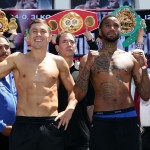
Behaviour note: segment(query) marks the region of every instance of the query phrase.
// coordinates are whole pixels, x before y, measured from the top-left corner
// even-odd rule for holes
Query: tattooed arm
[[[98,51],[90,50],[87,56],[86,54],[82,59],[80,65],[79,73],[77,81],[74,87],[74,91],[76,96],[76,98],[78,101],[83,99],[86,95],[88,88],[88,86],[90,78],[90,71],[93,64],[95,60],[95,59],[98,55]]]
[[[135,61],[133,71],[133,76],[135,83],[135,84],[138,89],[138,93],[139,91],[140,96],[143,100],[148,101],[150,98],[150,81],[147,69],[146,65],[145,67],[147,61],[145,57],[144,52],[141,50],[134,50],[134,52],[132,52],[132,54],[136,60]]]
[[[88,68],[85,62],[86,62],[86,57],[85,55],[82,59],[82,61],[80,63],[79,73],[78,78],[74,87],[74,89],[75,95],[77,100],[82,100],[86,95],[88,88],[89,79],[90,75],[90,68]]]

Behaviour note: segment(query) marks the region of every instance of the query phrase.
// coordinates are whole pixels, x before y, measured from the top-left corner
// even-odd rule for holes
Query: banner
[[[20,26],[21,33],[18,33],[18,35],[15,40],[16,45],[18,50],[22,52],[25,52],[24,48],[25,40],[24,42],[24,37],[25,29],[28,28],[29,23],[36,18],[39,18],[46,19],[55,14],[61,12],[60,10],[39,10],[35,9],[29,10],[18,10],[9,9],[5,10],[2,10],[10,14],[15,17],[18,21]],[[147,27],[147,30],[144,36],[144,51],[149,57],[150,53],[150,10],[136,10],[137,14],[141,16],[141,18],[145,19]],[[83,55],[88,53],[89,49],[86,39],[83,35],[79,35],[81,36],[76,36],[77,48],[76,54],[74,54],[78,57],[83,56]],[[123,48],[122,43],[125,39],[125,37],[120,37],[118,44],[118,47],[125,50],[126,51],[128,51],[135,48],[135,43],[134,43],[129,46],[125,48]],[[96,12],[98,19],[100,22],[102,17],[112,12],[108,10],[92,10],[92,12]],[[98,34],[98,30],[96,28],[92,33],[94,38],[97,38]],[[90,9],[89,11],[91,11]]]

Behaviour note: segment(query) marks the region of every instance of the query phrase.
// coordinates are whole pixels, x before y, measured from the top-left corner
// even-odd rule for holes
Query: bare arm
[[[86,25],[86,29],[84,33],[83,34],[87,39],[87,41],[89,41],[93,39],[92,33],[89,31],[88,32],[88,27]]]
[[[138,31],[138,37],[135,47],[137,49],[144,49],[143,37],[144,35],[144,29],[142,28],[141,27]]]
[[[136,75],[136,71],[134,74],[134,80],[139,92],[141,97],[143,97],[143,98],[146,102],[149,98],[150,84],[149,86],[150,82],[149,84],[150,80],[149,82],[148,77],[149,79],[147,70],[146,65],[147,67],[147,59],[145,57],[143,50],[140,50],[141,49],[145,48],[144,47],[143,41],[144,29],[142,28],[141,27],[138,31],[138,37],[136,45],[136,47],[138,50],[133,50],[136,52],[134,56],[134,52],[133,55],[137,61],[138,63],[136,66],[135,64],[135,69],[137,65],[139,65],[140,71],[141,74],[140,77],[139,81],[137,76]]]
[[[88,85],[90,77],[90,68],[88,68],[85,64],[84,66],[85,62],[85,58],[82,58],[82,62],[81,60],[80,66],[78,78],[74,87],[74,91],[76,96],[76,98],[78,101],[83,99],[86,95],[88,89]]]
[[[74,91],[76,96],[76,99],[79,101],[83,99],[86,95],[88,89],[88,85],[90,78],[90,71],[93,64],[96,56],[97,56],[98,51],[91,51],[93,50],[89,51],[88,55],[85,55],[82,59],[81,63],[80,64],[79,74],[78,79],[74,87]]]
[[[137,42],[139,43],[143,43],[144,30],[144,28],[140,28],[138,31],[138,37]]]
[[[98,50],[98,47],[95,40],[94,41],[93,36],[89,30],[88,32],[88,28],[86,25],[86,31],[85,29],[84,35],[87,39],[87,42],[90,48],[90,49],[94,50]]]
[[[0,78],[4,77],[12,71],[15,67],[15,61],[17,54],[18,53],[14,53],[10,55],[5,59],[5,60],[0,63]]]
[[[66,62],[65,60],[64,64],[63,68],[64,67],[60,74],[61,78],[62,81],[68,93],[68,104],[67,108],[69,108],[74,109],[76,105],[76,103],[74,106],[75,95],[73,91],[73,87],[75,83],[74,82],[72,75],[71,76],[70,71],[67,63]]]
[[[61,80],[65,87],[68,93],[68,104],[65,110],[65,111],[59,113],[59,114],[56,118],[55,120],[59,120],[57,119],[61,120],[59,122],[58,129],[61,125],[65,126],[65,130],[67,129],[68,125],[69,122],[71,118],[77,103],[77,100],[75,99],[75,95],[73,91],[74,81],[70,73],[68,65],[65,60],[62,60],[60,70],[60,76]]]
[[[135,84],[137,88],[141,98],[146,101],[148,101],[150,98],[150,80],[149,78],[147,69],[145,65],[146,65],[146,59],[143,51],[141,50],[134,50],[134,52],[132,54],[136,60],[134,64],[133,72],[133,76],[135,83]]]
[[[150,80],[149,80],[147,68],[144,66],[145,67],[141,69],[142,71],[141,81],[138,83],[135,77],[135,83],[138,89],[140,96],[143,100],[148,101],[150,98]]]

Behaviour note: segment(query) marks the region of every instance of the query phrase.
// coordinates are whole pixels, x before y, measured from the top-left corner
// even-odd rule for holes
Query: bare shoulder
[[[6,60],[9,62],[16,62],[17,64],[17,60],[19,63],[25,55],[25,54],[20,52],[16,52],[12,54],[7,57]]]
[[[56,55],[49,53],[51,54],[49,54],[52,59],[57,63],[61,63],[65,62],[65,59],[62,57],[58,55]]]
[[[67,63],[63,57],[57,55],[51,54],[50,55],[50,56],[55,62],[59,70],[60,69],[69,68],[67,64]]]
[[[124,51],[126,50],[119,49],[115,52],[118,54],[123,54],[127,55],[131,53],[129,52]]]
[[[14,53],[9,55],[5,60],[1,62],[1,66],[3,67],[4,65],[5,70],[8,70],[6,71],[11,70],[11,71],[17,69],[20,64],[20,67],[23,61],[24,60],[22,56],[26,55],[20,52],[16,52]]]
[[[12,54],[8,56],[11,57],[20,57],[22,55],[26,55],[24,53],[18,52],[14,52],[16,53],[12,53]]]
[[[115,54],[119,55],[120,54],[125,56],[123,57],[128,57],[132,59],[133,57],[131,52],[129,51],[130,52],[123,51],[125,50],[118,49]]]

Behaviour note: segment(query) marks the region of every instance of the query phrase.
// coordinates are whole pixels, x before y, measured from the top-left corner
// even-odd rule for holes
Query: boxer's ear
[[[102,37],[101,34],[101,29],[99,29],[99,36]]]

